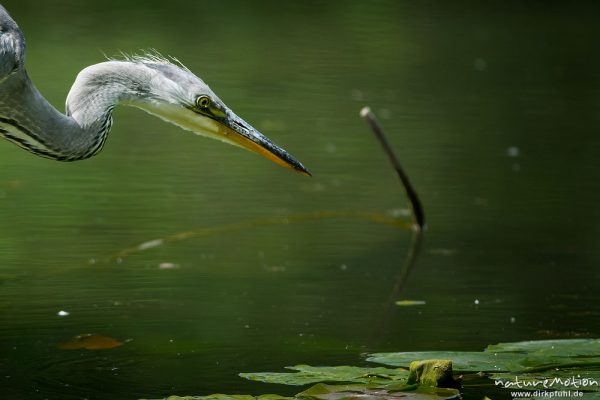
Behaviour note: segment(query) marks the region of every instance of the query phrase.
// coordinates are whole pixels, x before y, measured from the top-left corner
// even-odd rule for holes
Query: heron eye
[[[207,96],[201,96],[196,99],[196,105],[200,108],[204,109],[208,108],[211,102],[209,97]]]

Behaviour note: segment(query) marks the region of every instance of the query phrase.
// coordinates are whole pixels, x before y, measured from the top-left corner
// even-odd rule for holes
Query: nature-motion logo
[[[514,388],[523,389],[542,388],[546,389],[561,388],[583,389],[587,388],[598,387],[599,383],[597,379],[585,377],[578,375],[566,378],[554,377],[555,378],[533,379],[529,379],[523,380],[519,379],[519,376],[515,376],[514,380],[502,379],[495,379],[495,385],[505,388]]]

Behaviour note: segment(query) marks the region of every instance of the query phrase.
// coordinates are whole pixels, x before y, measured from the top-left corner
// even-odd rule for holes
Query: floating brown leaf
[[[72,350],[79,349],[98,350],[109,349],[123,345],[124,343],[110,337],[96,334],[82,334],[76,336],[69,340],[58,344],[58,348],[62,350]]]

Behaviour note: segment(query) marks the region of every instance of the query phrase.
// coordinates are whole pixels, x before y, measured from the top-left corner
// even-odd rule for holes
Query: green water
[[[177,57],[202,78],[236,112],[303,162],[315,176],[306,179],[248,152],[194,136],[135,109],[117,108],[113,130],[101,155],[79,163],[59,163],[32,156],[5,141],[0,144],[0,393],[2,399],[114,399],[159,398],[169,394],[250,393],[296,393],[298,389],[244,381],[238,372],[277,371],[288,364],[365,365],[364,352],[427,350],[480,350],[491,342],[600,335],[600,284],[597,271],[600,260],[600,58],[597,48],[599,8],[591,2],[479,5],[467,2],[241,2],[130,2],[20,1],[2,2],[25,32],[28,46],[27,65],[32,80],[59,110],[77,71],[110,55],[152,48]],[[388,309],[394,282],[410,248],[412,232],[361,219],[335,218],[279,224],[247,223],[325,210],[401,214],[408,205],[394,173],[357,111],[367,103],[376,112],[423,200],[429,222],[421,252],[401,297],[428,302],[424,306]],[[82,333],[96,333],[128,342],[110,350],[59,350],[56,345]],[[206,228],[203,234],[118,257],[119,252],[148,241]],[[178,268],[160,269],[162,263],[174,263]]]

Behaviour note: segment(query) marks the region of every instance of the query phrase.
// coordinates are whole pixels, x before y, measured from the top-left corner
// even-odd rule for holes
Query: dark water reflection
[[[107,54],[152,47],[176,56],[206,80],[233,109],[299,158],[315,174],[312,180],[292,173],[248,153],[189,135],[133,109],[116,109],[114,130],[103,154],[84,163],[62,164],[35,158],[6,143],[0,144],[0,385],[3,399],[127,399],[177,394],[294,392],[298,390],[244,381],[236,373],[279,369],[292,364],[364,364],[362,353],[370,351],[475,350],[499,341],[600,335],[600,314],[597,277],[600,197],[599,74],[597,8],[593,3],[484,6],[400,2],[202,3],[179,2],[3,2],[27,33],[29,73],[49,99],[60,108],[76,72]],[[411,232],[361,219],[329,219],[252,227],[195,237],[103,262],[123,249],[184,231],[322,210],[400,213],[407,205],[393,172],[357,113],[364,104],[370,104],[381,120],[426,205],[429,225],[419,259],[402,297],[427,300],[427,306],[387,310],[390,291],[411,244]],[[128,341],[125,346],[103,351],[60,351],[55,345],[88,331]],[[178,268],[159,268],[161,263],[175,264]]]

